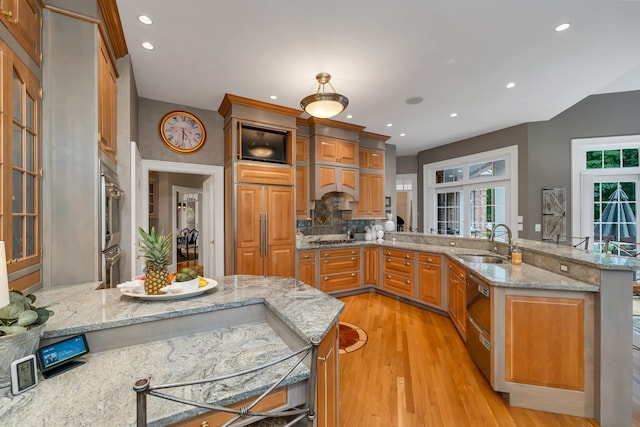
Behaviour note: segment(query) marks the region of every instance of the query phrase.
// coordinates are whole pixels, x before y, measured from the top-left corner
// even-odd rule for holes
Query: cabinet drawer
[[[322,259],[320,262],[320,274],[330,274],[351,272],[355,272],[360,270],[360,258],[359,254],[354,256],[346,257],[339,257],[327,259]]]
[[[384,256],[387,257],[401,258],[407,260],[414,260],[414,253],[410,251],[391,249],[384,248],[383,251]]]
[[[311,260],[315,259],[315,251],[306,251],[304,252],[299,252],[298,257],[299,260]]]
[[[332,275],[325,275],[320,277],[320,282],[319,286],[321,291],[328,292],[356,288],[360,286],[360,273],[358,272],[345,273]]]
[[[390,274],[384,274],[383,283],[383,287],[393,292],[402,294],[413,298],[414,290],[414,280],[404,277],[397,276]]]
[[[399,274],[408,278],[413,278],[414,272],[414,262],[406,260],[388,257],[389,256],[385,256],[383,261],[384,265],[383,269],[385,273]]]
[[[356,247],[352,248],[338,249],[324,250],[320,251],[320,258],[339,257],[344,257],[354,255],[359,255],[360,249]]]
[[[425,263],[437,265],[440,265],[440,256],[436,255],[420,253],[418,256],[418,259],[420,263]]]

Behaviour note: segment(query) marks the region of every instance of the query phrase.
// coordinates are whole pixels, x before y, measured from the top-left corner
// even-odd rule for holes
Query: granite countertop
[[[295,332],[308,343],[313,336],[323,338],[344,307],[342,302],[292,278],[281,277],[241,276],[216,277],[217,286],[198,297],[165,301],[147,301],[121,295],[120,289],[95,289],[97,285],[77,285],[44,289],[35,293],[39,306],[52,302],[58,303],[52,309],[56,313],[49,321],[43,337],[50,338],[188,315],[256,304],[265,304]]]
[[[599,286],[587,283],[534,266],[524,263],[520,265],[513,265],[508,261],[498,264],[481,263],[464,261],[456,256],[460,254],[497,255],[486,250],[446,246],[422,243],[417,243],[401,241],[385,240],[381,242],[356,240],[348,243],[340,243],[334,246],[328,245],[320,245],[312,243],[304,243],[298,247],[298,250],[327,249],[343,248],[361,246],[372,246],[426,252],[446,256],[459,263],[481,276],[485,280],[494,286],[579,291],[596,292],[600,290]],[[558,251],[566,254],[575,251],[570,248],[558,247]],[[596,259],[605,258],[606,255],[592,254],[590,259]],[[609,266],[614,265],[610,258],[623,258],[609,256]],[[618,261],[618,265],[623,263]]]
[[[40,374],[38,387],[17,396],[11,395],[9,388],[0,390],[0,417],[3,425],[135,425],[136,398],[133,385],[137,379],[150,378],[153,385],[207,378],[262,365],[292,351],[267,321],[262,320],[235,326],[188,334],[172,338],[91,353],[84,357],[85,364],[57,376],[45,380]],[[39,304],[58,302],[45,330],[45,338],[88,332],[251,305],[263,304],[306,343],[313,337],[323,338],[345,305],[336,299],[291,278],[252,276],[229,276],[217,278],[218,286],[197,297],[167,301],[145,301],[122,295],[118,289],[95,290],[92,284],[49,289],[36,292]],[[263,391],[292,364],[288,362],[280,370],[260,371],[250,375],[212,384],[186,387],[168,393],[197,400],[224,404],[241,400]],[[149,425],[164,425],[196,414],[199,410],[155,398],[148,398]],[[309,375],[308,369],[301,364],[282,385],[304,381]]]

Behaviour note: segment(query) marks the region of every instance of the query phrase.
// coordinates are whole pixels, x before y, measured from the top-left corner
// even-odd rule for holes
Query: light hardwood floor
[[[356,324],[368,333],[368,342],[363,348],[352,353],[340,355],[340,427],[438,426],[473,427],[497,426],[544,427],[599,426],[595,420],[511,407],[488,384],[467,353],[463,342],[447,317],[378,294],[371,293],[341,298],[346,305],[340,320]]]

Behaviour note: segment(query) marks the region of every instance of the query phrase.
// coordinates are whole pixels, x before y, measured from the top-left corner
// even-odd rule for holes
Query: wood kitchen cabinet
[[[289,187],[254,185],[238,185],[236,189],[237,195],[237,205],[236,222],[237,226],[236,241],[237,246],[236,257],[236,274],[251,274],[295,277],[295,254],[294,211],[293,188]]]
[[[308,189],[309,183],[308,170],[308,166],[304,165],[296,165],[296,217],[300,219],[305,219],[309,218],[309,202]]]
[[[359,162],[360,169],[370,169],[383,171],[385,168],[385,152],[380,150],[375,150],[365,149],[361,148],[359,152],[360,159]]]
[[[410,251],[383,248],[383,277],[382,284],[383,288],[387,289],[395,293],[410,297],[414,297],[414,288],[415,284],[414,271],[414,253]]]
[[[308,144],[308,140],[304,138],[297,138],[296,141],[296,162],[309,162]]]
[[[324,292],[330,292],[355,288],[360,287],[360,278],[361,260],[359,248],[348,248],[344,249],[333,249],[320,251],[319,258],[319,265],[320,279],[319,288]]]
[[[417,275],[418,279],[418,297],[421,301],[438,306],[441,306],[441,277],[440,256],[436,255],[419,253],[418,258],[418,271]]]
[[[296,215],[297,219],[309,219],[310,214],[309,179],[309,164],[308,141],[306,138],[297,138],[296,143],[296,174],[295,178],[296,186]]]
[[[448,284],[449,296],[449,305],[448,309],[451,319],[462,338],[466,340],[466,270],[451,261],[449,264],[449,280]]]
[[[224,193],[225,203],[225,274],[251,274],[295,277],[296,271],[295,227],[296,215],[296,191],[300,200],[304,198],[304,185],[296,190],[296,155],[302,155],[303,150],[296,154],[296,148],[300,146],[296,133],[296,120],[301,110],[287,108],[226,93],[217,112],[223,117],[224,129],[225,189]],[[276,132],[282,137],[284,164],[242,157],[243,137],[248,129],[258,132],[262,129],[268,132]]]
[[[355,203],[354,210],[354,218],[384,218],[384,174],[360,173],[359,200]]]
[[[359,172],[357,169],[332,166],[328,165],[314,165],[314,185],[315,194],[323,194],[327,192],[346,192],[357,198],[359,191]]]
[[[235,414],[213,410],[205,413],[174,424],[170,424],[169,427],[200,427],[211,426],[211,427],[223,425],[236,416]],[[281,387],[271,392],[251,409],[256,412],[266,412],[283,406],[288,403],[288,394],[287,387]],[[255,396],[227,406],[236,410],[244,408],[253,403],[258,396]]]
[[[317,427],[336,427],[339,425],[338,418],[338,396],[339,382],[338,359],[339,346],[338,335],[338,324],[332,325],[328,333],[318,347],[317,384]]]
[[[38,64],[42,62],[41,47],[41,32],[42,22],[40,9],[36,0],[0,0],[0,20],[34,61]]]
[[[306,251],[304,252],[300,252],[298,256],[298,280],[311,286],[316,288],[316,268],[315,251]]]
[[[363,285],[372,285],[379,286],[379,252],[378,248],[364,247],[364,278]]]
[[[356,166],[359,164],[358,157],[358,146],[356,143],[320,138],[316,144],[317,155],[316,156],[316,161],[349,165]]]
[[[41,282],[41,196],[40,157],[41,147],[40,134],[41,112],[40,83],[38,79],[7,45],[0,39],[0,82],[2,89],[0,96],[0,145],[3,160],[0,164],[0,172],[2,187],[2,201],[0,209],[0,240],[4,241],[7,261],[7,270],[10,276],[9,288],[23,290]]]
[[[108,49],[102,37],[99,37],[98,64],[98,133],[99,147],[112,161],[116,162],[117,158],[116,123],[117,111],[116,113],[117,95],[117,77],[116,72],[111,60]]]
[[[585,300],[577,298],[562,298],[527,295],[506,295],[505,300],[505,381],[509,382],[578,391],[584,391],[585,356],[584,334],[585,326]]]

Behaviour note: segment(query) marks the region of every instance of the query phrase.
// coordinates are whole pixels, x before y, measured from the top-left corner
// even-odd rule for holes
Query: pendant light
[[[330,82],[331,77],[329,73],[322,72],[315,75],[318,82],[317,92],[302,99],[300,103],[305,112],[314,117],[321,118],[330,118],[342,112],[347,106],[349,101],[345,96],[337,93]],[[325,92],[325,87],[327,83],[334,92]]]

